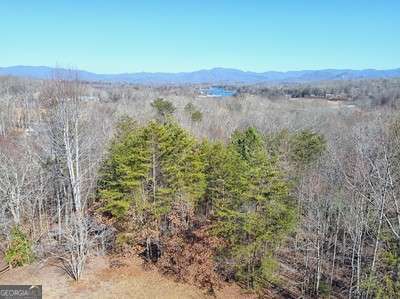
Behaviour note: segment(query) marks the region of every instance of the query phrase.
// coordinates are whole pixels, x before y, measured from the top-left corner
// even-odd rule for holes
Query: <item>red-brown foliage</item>
[[[157,265],[162,273],[172,275],[178,280],[196,285],[202,288],[206,288],[211,294],[217,288],[221,287],[221,280],[219,276],[215,271],[216,267],[213,258],[214,252],[220,241],[216,238],[209,235],[205,227],[191,231],[186,231],[164,240],[163,245],[163,252],[161,257],[157,263]]]

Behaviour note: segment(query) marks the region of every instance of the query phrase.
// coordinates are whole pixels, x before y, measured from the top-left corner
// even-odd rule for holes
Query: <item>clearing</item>
[[[213,296],[208,295],[202,290],[190,285],[176,282],[172,279],[164,276],[155,269],[145,270],[142,265],[142,261],[139,257],[129,258],[120,258],[105,256],[91,258],[88,263],[84,275],[80,281],[76,282],[72,280],[59,268],[53,265],[49,262],[43,263],[37,263],[19,268],[12,269],[0,276],[0,284],[41,284],[43,288],[43,298],[150,298],[154,299],[201,298],[254,298],[254,296],[247,294],[236,285],[227,284]],[[117,265],[113,267],[109,265]]]

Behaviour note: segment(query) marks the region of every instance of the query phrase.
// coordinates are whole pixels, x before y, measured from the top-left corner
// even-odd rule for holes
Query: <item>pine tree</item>
[[[161,124],[157,122],[151,122],[145,129],[145,133],[149,141],[152,160],[152,195],[155,202],[159,203],[160,213],[163,214],[168,213],[174,200],[183,200],[193,205],[203,194],[205,186],[203,170],[203,163],[200,154],[200,150],[194,138],[172,121],[165,124]]]
[[[218,220],[214,231],[228,242],[222,251],[225,258],[234,261],[233,271],[237,279],[246,283],[249,288],[262,285],[267,281],[272,279],[271,274],[275,264],[273,258],[274,252],[277,247],[292,228],[294,223],[294,214],[288,196],[288,185],[282,178],[275,160],[270,158],[267,154],[262,137],[257,130],[251,128],[241,132],[234,132],[227,150],[231,152],[231,157],[240,156],[240,162],[236,159],[232,160],[235,166],[233,175],[234,181],[242,183],[237,185],[226,185],[232,198],[228,200],[221,199],[215,203],[216,212]]]
[[[195,205],[204,192],[205,184],[203,169],[203,161],[200,154],[200,149],[194,138],[173,122],[162,123],[153,121],[144,127],[135,127],[130,120],[125,120],[118,125],[120,129],[111,146],[108,158],[105,162],[99,184],[99,196],[103,202],[103,211],[109,212],[118,218],[123,218],[131,208],[135,217],[140,220],[142,224],[156,222],[161,224],[162,220],[170,211],[173,204],[177,201],[183,201],[189,205]]]
[[[101,178],[99,182],[99,195],[103,202],[103,211],[111,213],[115,217],[120,218],[124,216],[127,212],[137,196],[142,182],[147,180],[147,177],[150,170],[150,155],[142,129],[137,127],[135,123],[129,118],[125,118],[120,121],[117,130],[117,134],[111,145],[108,158],[104,163],[101,173]]]
[[[174,113],[176,109],[172,102],[169,101],[162,98],[158,98],[152,102],[151,105],[152,107],[156,109],[159,120],[163,121],[164,122],[168,120],[173,113]]]
[[[162,123],[154,121],[143,127],[138,126],[130,120],[125,120],[120,123],[118,133],[110,148],[109,158],[105,161],[99,186],[99,196],[103,201],[103,209],[120,219],[129,214],[125,221],[137,221],[136,231],[156,231],[159,237],[174,233],[174,225],[183,224],[190,228],[191,208],[198,207],[202,216],[212,222],[214,233],[224,238],[224,245],[217,257],[227,271],[232,271],[237,279],[246,283],[250,287],[261,285],[270,279],[275,266],[273,257],[275,250],[293,226],[293,210],[289,200],[287,183],[282,178],[275,159],[271,158],[265,149],[264,139],[258,131],[252,128],[234,133],[229,144],[204,142],[200,144],[182,128],[172,121]],[[152,236],[147,235],[146,243],[150,244]]]
[[[299,168],[303,168],[307,166],[317,159],[323,153],[326,148],[326,141],[322,135],[313,132],[309,130],[303,130],[291,136],[290,143],[291,152],[290,155],[291,159],[297,164]]]
[[[246,172],[246,165],[237,152],[232,147],[228,147],[224,144],[220,142],[213,143],[206,141],[202,145],[202,149],[204,161],[206,178],[206,190],[201,205],[201,209],[206,217],[213,216],[216,209],[221,210],[225,205],[234,203],[241,195],[246,187],[247,181],[244,175]]]

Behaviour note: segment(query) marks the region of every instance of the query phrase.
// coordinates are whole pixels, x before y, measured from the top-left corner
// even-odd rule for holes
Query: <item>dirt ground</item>
[[[89,260],[84,276],[79,282],[74,282],[60,269],[49,262],[30,265],[20,268],[11,270],[0,276],[0,284],[41,284],[43,288],[43,298],[146,298],[156,299],[201,298],[253,298],[255,297],[244,293],[237,285],[227,285],[222,289],[217,291],[216,296],[212,297],[208,295],[202,290],[190,285],[179,283],[162,275],[155,269],[145,270],[142,265],[142,261],[138,258],[130,258],[118,259],[120,265],[117,267],[110,267],[111,260],[116,261],[115,257],[94,257]]]

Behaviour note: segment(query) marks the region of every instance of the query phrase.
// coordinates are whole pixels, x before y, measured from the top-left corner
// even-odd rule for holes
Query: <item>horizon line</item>
[[[337,67],[339,68],[331,67],[327,68],[303,69],[295,69],[282,71],[272,70],[259,71],[245,70],[240,68],[217,66],[209,68],[202,68],[189,71],[139,71],[111,72],[98,72],[92,71],[82,68],[71,67],[63,66],[33,65],[29,65],[19,64],[21,65],[16,65],[0,66],[0,69],[13,68],[19,67],[40,68],[46,68],[53,69],[77,71],[81,71],[99,75],[114,75],[137,74],[143,73],[152,74],[173,74],[192,73],[201,71],[224,70],[232,70],[239,71],[247,73],[253,73],[260,74],[272,72],[277,73],[301,72],[304,71],[367,71],[371,70],[376,71],[383,71],[400,70],[400,67],[384,68],[345,68]]]

